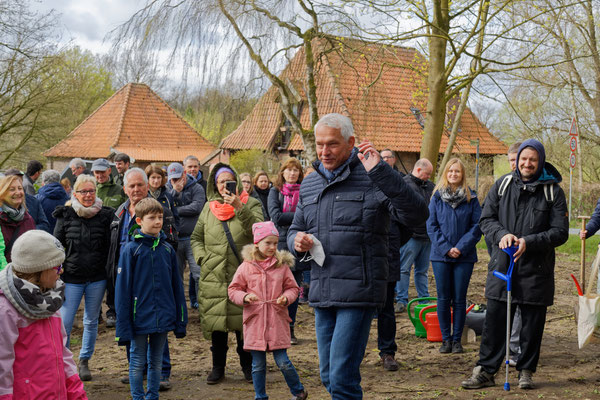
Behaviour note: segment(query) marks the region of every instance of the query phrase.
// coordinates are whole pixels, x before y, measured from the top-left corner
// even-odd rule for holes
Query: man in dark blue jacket
[[[327,114],[315,126],[316,149],[319,160],[314,163],[316,173],[311,174],[302,182],[299,201],[293,221],[288,233],[288,247],[301,257],[308,257],[307,251],[316,256],[320,264],[312,261],[311,278],[310,305],[315,308],[315,325],[319,355],[321,379],[333,399],[362,399],[360,368],[368,338],[371,321],[377,308],[383,306],[385,300],[388,274],[388,235],[391,215],[409,225],[422,223],[427,217],[428,211],[423,198],[416,194],[391,167],[381,160],[380,155],[369,142],[363,142],[355,149],[354,129],[349,118],[339,114]],[[317,255],[321,249],[324,253],[324,260]]]
[[[198,305],[196,289],[200,275],[200,269],[193,255],[191,247],[190,237],[196,225],[197,221],[206,201],[206,196],[203,187],[197,184],[193,177],[185,173],[183,165],[176,163],[171,163],[167,169],[168,177],[168,181],[167,186],[171,191],[180,220],[177,254],[179,262],[179,269],[182,280],[186,262],[189,266],[191,276],[189,287],[190,304],[192,308],[198,309]]]
[[[64,205],[69,199],[68,195],[60,183],[60,173],[55,170],[47,170],[42,173],[42,186],[39,190],[36,196],[40,203],[48,220],[51,232],[53,232],[56,224],[56,220],[52,214],[58,205]]]
[[[428,286],[428,275],[430,260],[431,241],[427,233],[426,222],[417,226],[411,226],[412,236],[409,241],[400,248],[400,278],[396,288],[396,306],[395,310],[400,313],[405,311],[408,301],[408,292],[410,281],[410,275],[413,263],[414,265],[414,283],[419,298],[429,297]],[[433,167],[430,161],[424,158],[416,162],[411,173],[405,176],[404,179],[416,192],[423,196],[428,206],[435,185],[429,179],[433,171]]]
[[[493,271],[507,274],[510,258],[501,250],[514,245],[519,246],[514,256],[515,264],[512,275],[511,304],[517,304],[521,312],[522,326],[520,333],[520,353],[515,366],[519,374],[519,388],[530,389],[534,387],[532,377],[536,370],[539,358],[547,307],[553,304],[554,284],[555,248],[568,240],[568,219],[565,195],[559,184],[563,178],[553,165],[545,161],[545,151],[543,145],[535,139],[528,139],[522,143],[518,150],[516,170],[496,181],[488,193],[479,223],[481,229],[493,244],[492,253],[486,284],[487,309],[482,336],[479,359],[471,377],[462,382],[462,388],[477,389],[495,385],[494,376],[505,357],[507,308],[506,282],[494,276]],[[516,307],[511,307],[511,321]]]

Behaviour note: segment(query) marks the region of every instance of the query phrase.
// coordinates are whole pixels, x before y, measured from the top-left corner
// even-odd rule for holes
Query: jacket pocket
[[[335,194],[333,210],[333,224],[338,225],[345,225],[349,226],[358,224],[362,221],[364,197],[364,192],[349,192],[345,193],[337,193]]]
[[[534,233],[542,231],[547,229],[549,222],[549,215],[550,211],[547,205],[546,204],[542,205],[539,205],[533,208],[530,217],[530,225],[529,223],[530,232]]]
[[[362,275],[362,283],[363,285],[367,285],[369,280],[368,273],[367,259],[366,250],[364,246],[361,246],[361,255]]]

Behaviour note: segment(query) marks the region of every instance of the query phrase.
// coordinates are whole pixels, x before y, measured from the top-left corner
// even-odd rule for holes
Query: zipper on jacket
[[[133,321],[135,321],[136,315],[137,298],[138,297],[134,297],[133,315]]]

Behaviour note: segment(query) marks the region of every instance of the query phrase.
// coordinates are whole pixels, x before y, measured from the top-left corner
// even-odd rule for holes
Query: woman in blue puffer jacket
[[[467,185],[464,165],[457,157],[449,161],[445,167],[439,183],[435,187],[429,206],[429,217],[427,221],[427,231],[432,243],[430,259],[432,263],[436,284],[438,299],[437,310],[443,341],[439,351],[443,353],[463,353],[461,338],[466,316],[466,295],[474,265],[477,260],[476,245],[482,234],[478,223],[481,213],[481,207],[474,192]],[[454,315],[452,319],[450,309],[452,305]]]

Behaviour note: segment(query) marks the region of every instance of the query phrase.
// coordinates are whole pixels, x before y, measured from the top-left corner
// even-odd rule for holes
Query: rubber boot
[[[88,362],[87,358],[86,360],[81,359],[80,361],[79,359],[78,372],[81,381],[90,381],[92,380],[92,376],[88,366]]]

